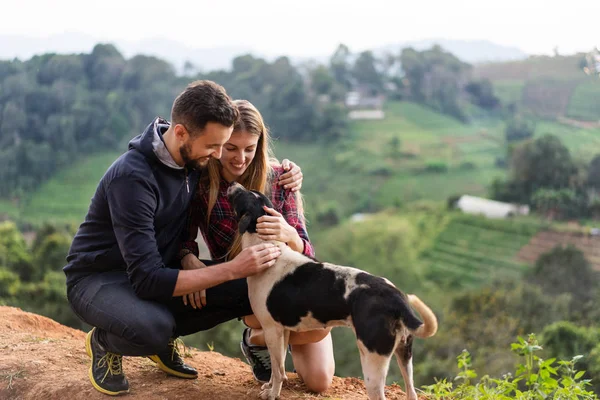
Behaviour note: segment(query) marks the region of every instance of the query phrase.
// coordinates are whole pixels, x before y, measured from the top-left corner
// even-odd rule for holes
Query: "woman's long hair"
[[[244,173],[237,181],[247,189],[259,191],[269,197],[271,189],[270,184],[270,179],[272,172],[271,163],[279,163],[273,156],[270,146],[270,138],[268,130],[265,125],[262,116],[256,107],[247,100],[235,100],[234,103],[237,107],[240,113],[240,117],[234,126],[233,133],[246,132],[259,137],[256,152],[254,158]],[[208,183],[209,193],[207,215],[207,225],[210,225],[210,216],[218,197],[221,178],[221,172],[222,166],[219,160],[214,159],[210,159],[208,165],[208,172],[202,184]],[[241,236],[237,233],[226,257],[227,260],[231,260],[241,252]],[[299,204],[297,209],[301,210],[301,205]],[[300,199],[300,195],[296,198]]]

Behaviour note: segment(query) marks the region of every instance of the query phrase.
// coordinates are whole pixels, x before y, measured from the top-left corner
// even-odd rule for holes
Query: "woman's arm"
[[[275,240],[287,243],[294,250],[300,252],[310,257],[314,257],[314,250],[307,233],[302,213],[298,208],[297,194],[276,184],[279,178],[284,171],[281,167],[275,167],[272,185],[272,199],[275,209],[265,208],[269,215],[258,218],[257,231],[262,239],[269,240]]]

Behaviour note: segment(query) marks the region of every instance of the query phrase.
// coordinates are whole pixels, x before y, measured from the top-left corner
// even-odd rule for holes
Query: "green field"
[[[276,153],[279,158],[289,158],[302,165],[306,179],[303,190],[311,210],[318,209],[323,202],[334,201],[338,204],[343,215],[359,212],[375,211],[382,208],[421,199],[443,201],[451,194],[462,193],[484,195],[491,180],[497,176],[504,176],[505,172],[494,167],[495,159],[504,155],[503,124],[497,121],[477,122],[467,125],[416,104],[404,102],[389,102],[385,108],[386,116],[384,120],[353,122],[347,138],[333,146],[289,144],[282,142],[276,144]],[[426,170],[427,165],[432,163],[443,164],[448,169],[444,174]]]
[[[571,118],[587,121],[600,121],[600,80],[595,77],[591,77],[584,82],[581,83],[576,87],[570,100],[567,112],[567,116]]]
[[[91,156],[69,168],[60,172],[53,178],[41,186],[25,203],[20,212],[20,217],[31,224],[38,225],[45,221],[67,223],[78,223],[82,221],[88,208],[91,199],[101,178],[106,170],[121,153],[110,152]]]
[[[433,281],[454,288],[469,287],[491,282],[498,279],[519,277],[526,266],[515,259],[520,248],[528,243],[532,236],[540,230],[542,226],[540,222],[529,219],[505,220],[491,220],[480,217],[459,214],[452,219],[434,241],[433,245],[422,253],[421,258],[426,267],[426,276]]]
[[[303,190],[308,218],[318,225],[317,217],[324,208],[334,207],[342,218],[358,212],[372,212],[392,206],[399,206],[418,200],[444,201],[450,196],[458,194],[486,195],[490,184],[495,177],[505,177],[506,171],[495,166],[496,160],[505,157],[504,122],[494,119],[478,120],[465,124],[416,104],[405,102],[390,102],[385,107],[386,118],[378,121],[358,121],[352,122],[345,138],[329,145],[321,143],[290,143],[274,141],[277,158],[289,158],[301,165],[305,178]],[[100,177],[120,153],[112,152],[92,156],[62,171],[25,199],[20,207],[9,201],[0,201],[0,213],[37,225],[45,221],[79,223],[83,218]],[[560,137],[573,153],[574,157],[587,161],[600,152],[600,129],[583,129],[541,120],[536,126],[536,136],[551,132]]]
[[[495,95],[500,99],[501,103],[506,105],[513,103],[519,106],[522,104],[522,93],[524,85],[524,80],[519,80],[508,79],[504,80],[498,80],[493,82]]]
[[[571,56],[536,56],[520,61],[486,64],[475,66],[474,71],[474,77],[488,79],[493,82],[495,92],[503,104],[515,103],[521,109],[528,111],[545,118],[553,118],[562,116],[585,121],[600,121],[600,80],[595,77],[590,77],[584,74],[581,64],[584,55],[580,54]]]
[[[560,79],[579,79],[584,76],[580,65],[583,55],[574,55],[570,56],[530,56],[527,60],[494,63],[482,64],[475,66],[474,71],[474,75],[479,78],[486,78],[493,81],[512,80],[525,81],[531,79],[547,78]]]
[[[589,162],[595,155],[600,154],[600,128],[590,129],[584,129],[566,125],[550,121],[541,121],[537,123],[534,135],[539,137],[545,134],[552,134],[557,136],[570,151],[574,159],[585,162]]]

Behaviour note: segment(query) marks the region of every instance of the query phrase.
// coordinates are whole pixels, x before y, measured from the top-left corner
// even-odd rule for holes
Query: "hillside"
[[[585,75],[582,68],[583,54],[568,56],[531,56],[525,60],[477,65],[474,69],[474,77],[490,79],[493,83],[495,91],[504,104],[514,103],[518,106],[544,118],[570,117],[576,120],[589,121],[600,121],[600,80],[595,77]]]
[[[578,233],[547,231],[542,231],[532,237],[526,246],[522,247],[517,254],[517,259],[526,263],[533,264],[541,254],[551,251],[555,246],[562,245],[562,246],[573,245],[579,249],[584,253],[585,257],[592,265],[594,269],[600,271],[600,236],[590,236]]]
[[[455,288],[472,287],[491,282],[495,279],[502,278],[519,279],[523,270],[527,268],[532,260],[525,260],[516,256],[519,252],[541,228],[541,223],[534,220],[524,219],[492,220],[477,216],[458,214],[450,220],[443,231],[433,240],[433,244],[422,253],[422,259],[426,269],[426,274],[428,278],[442,285]]]
[[[465,124],[417,104],[408,102],[388,102],[385,107],[386,118],[378,121],[353,121],[344,139],[331,145],[307,142],[293,143],[283,140],[275,140],[275,154],[279,159],[288,158],[298,163],[303,168],[305,179],[303,187],[309,219],[313,221],[328,207],[334,207],[342,218],[358,212],[370,212],[423,199],[443,202],[450,196],[463,193],[485,196],[494,177],[505,177],[505,169],[496,167],[497,160],[505,158],[504,123],[496,119],[475,120],[470,124]],[[0,200],[0,213],[36,225],[46,221],[77,224],[82,220],[100,177],[121,152],[106,152],[89,156],[62,170],[38,188],[24,197],[20,206],[6,200]],[[570,126],[567,122],[540,121],[536,126],[535,136],[551,133],[557,135],[575,156],[587,163],[600,150],[600,127],[593,125]]]
[[[59,324],[45,317],[25,312],[13,307],[0,307],[1,318],[0,331],[0,398],[8,400],[60,400],[68,398],[99,400],[108,397],[94,390],[86,377],[89,359],[84,350],[85,333]],[[122,398],[143,400],[158,399],[201,399],[222,400],[258,398],[260,386],[253,379],[248,365],[237,359],[231,359],[214,352],[204,352],[190,349],[185,361],[199,370],[199,379],[190,381],[169,377],[161,371],[149,360],[142,358],[125,358],[124,367],[131,386],[130,394]],[[296,374],[288,373],[289,379],[282,392],[282,399],[326,399],[357,400],[366,398],[366,392],[362,381],[356,378],[335,378],[332,387],[323,395],[312,395],[306,391]],[[406,398],[398,385],[386,387],[387,398],[399,400]]]

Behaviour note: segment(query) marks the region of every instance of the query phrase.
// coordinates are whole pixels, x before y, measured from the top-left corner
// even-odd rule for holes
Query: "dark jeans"
[[[199,309],[184,305],[181,297],[174,297],[167,303],[140,299],[134,292],[125,271],[112,271],[88,276],[67,289],[67,297],[75,314],[86,323],[97,328],[100,343],[107,351],[128,356],[141,356],[152,355],[165,350],[170,338],[182,336],[209,329],[226,321],[252,314],[249,302],[246,279],[230,281],[206,290],[207,305]]]

